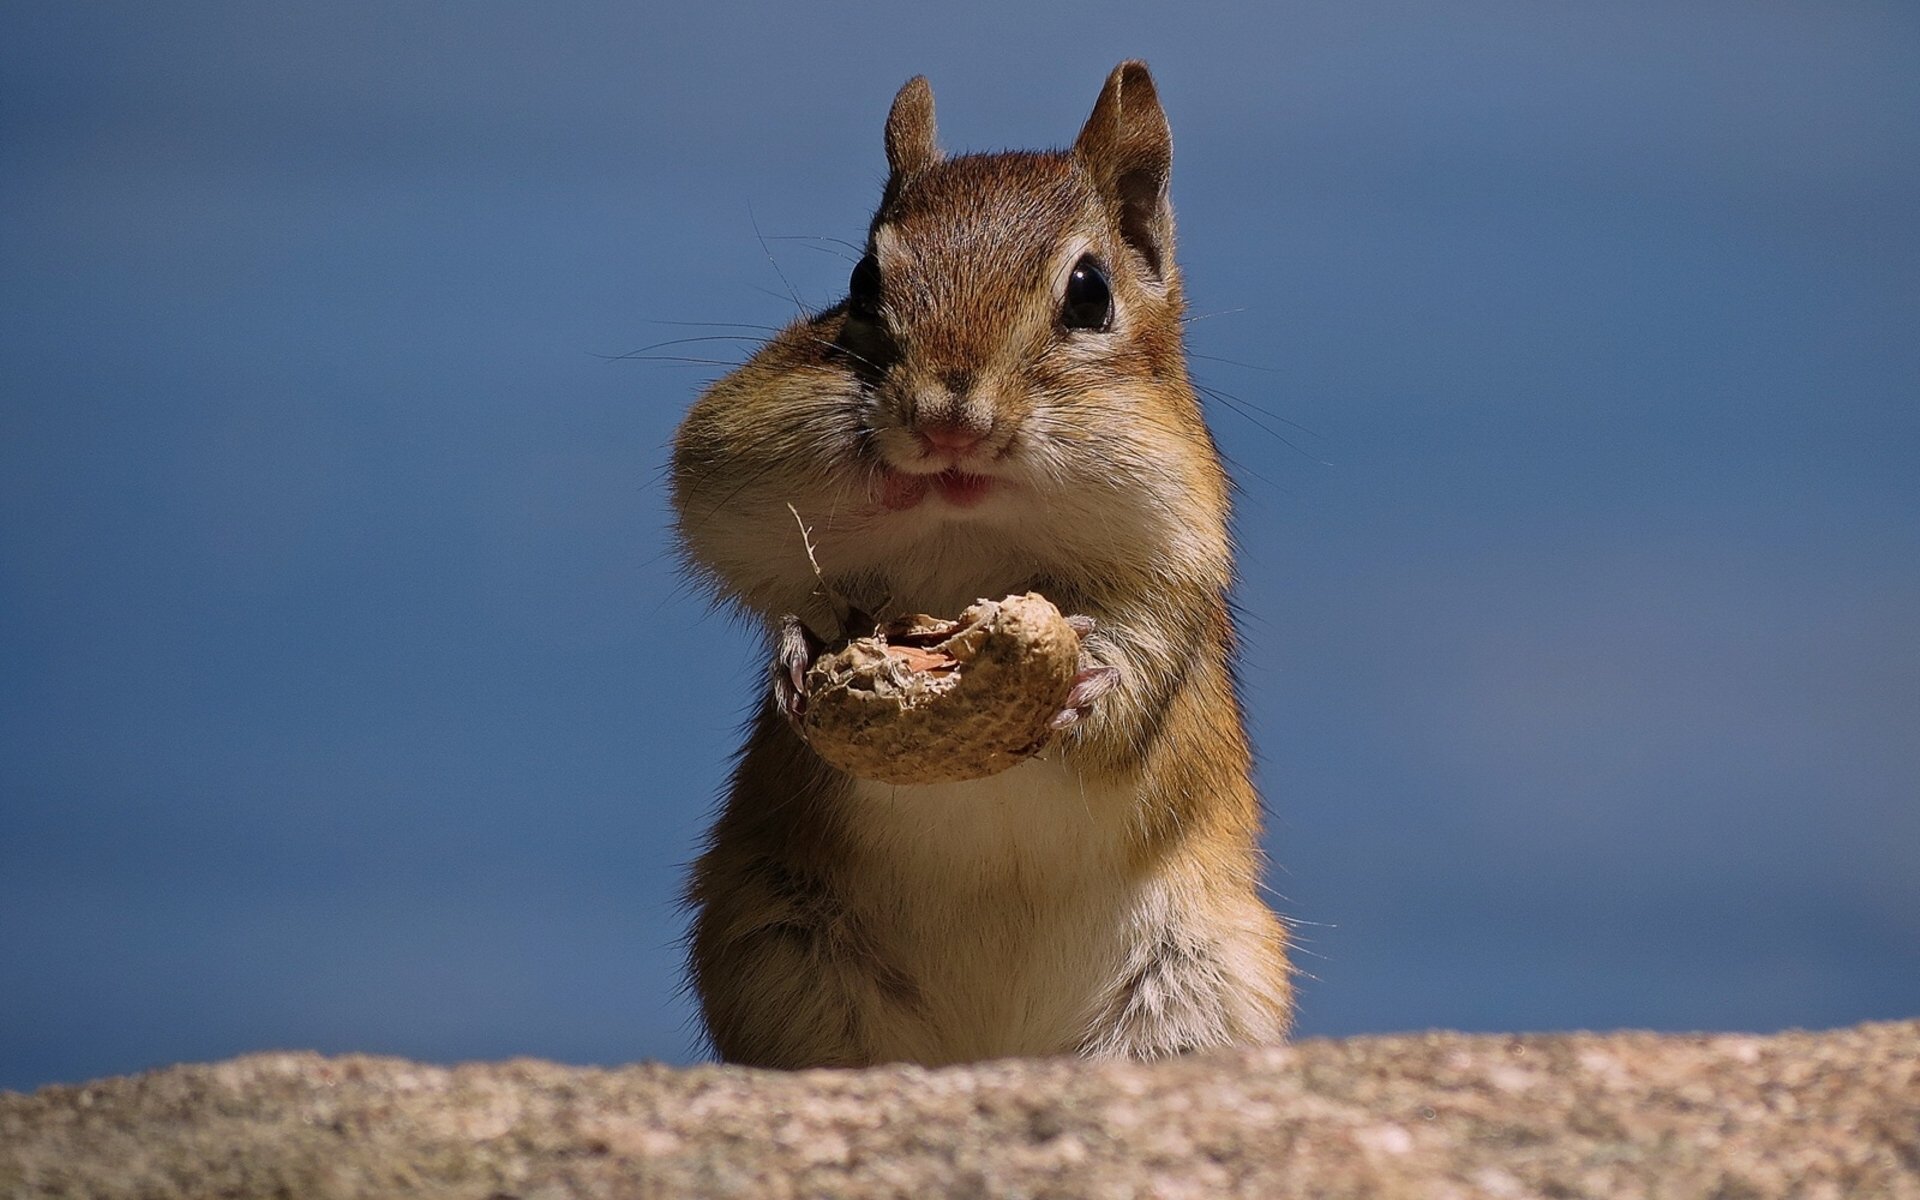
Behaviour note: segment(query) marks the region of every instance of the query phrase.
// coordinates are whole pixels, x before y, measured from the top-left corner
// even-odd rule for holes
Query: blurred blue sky
[[[1277,907],[1302,923],[1302,1034],[1634,1026],[1761,1030],[1920,1015],[1920,18],[1911,4],[1340,4],[1027,6],[231,5],[7,5],[0,58],[0,1087],[17,1088],[272,1047],[609,1062],[700,1054],[678,978],[676,894],[760,671],[747,638],[674,578],[660,469],[676,419],[717,366],[606,360],[708,321],[773,325],[837,297],[856,240],[879,191],[884,108],[905,77],[929,74],[953,149],[1068,142],[1114,61],[1149,58],[1176,130],[1175,186],[1200,380],[1231,395],[1211,415],[1240,480],[1246,694],[1262,760]],[[732,362],[746,344],[713,341],[691,353]]]

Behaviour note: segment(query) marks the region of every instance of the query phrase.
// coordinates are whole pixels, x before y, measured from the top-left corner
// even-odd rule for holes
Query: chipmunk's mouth
[[[951,468],[936,474],[912,474],[891,470],[883,472],[879,499],[882,506],[891,511],[903,511],[917,506],[931,494],[948,504],[960,508],[972,508],[985,500],[998,482],[990,476],[976,475]]]

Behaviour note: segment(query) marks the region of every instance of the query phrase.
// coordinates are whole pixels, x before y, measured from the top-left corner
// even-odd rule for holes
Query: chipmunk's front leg
[[[1131,604],[1113,607],[1068,596],[1069,612],[1097,614],[1082,639],[1080,668],[1073,689],[1056,720],[1064,748],[1081,767],[1106,770],[1137,769],[1142,755],[1160,753],[1165,735],[1181,724],[1174,713],[1192,711],[1197,704],[1202,719],[1223,729],[1238,730],[1238,712],[1209,703],[1211,687],[1189,695],[1196,678],[1224,680],[1207,630],[1168,620],[1165,606]]]

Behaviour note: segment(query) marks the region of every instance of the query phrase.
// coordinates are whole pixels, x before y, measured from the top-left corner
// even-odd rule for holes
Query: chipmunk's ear
[[[1110,74],[1092,112],[1075,143],[1073,153],[1117,217],[1122,236],[1144,259],[1155,276],[1164,275],[1171,248],[1173,223],[1168,191],[1172,154],[1170,129],[1146,63],[1134,59],[1118,65]]]
[[[896,179],[915,174],[942,161],[943,155],[938,147],[933,96],[930,85],[924,76],[915,76],[902,87],[894,99],[885,127],[885,148],[891,174]]]

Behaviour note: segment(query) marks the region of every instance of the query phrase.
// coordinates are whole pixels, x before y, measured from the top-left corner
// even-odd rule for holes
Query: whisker
[[[779,266],[769,247],[767,238],[762,234],[750,204],[748,210],[750,224],[761,247],[776,275],[787,290],[788,296],[797,311],[803,313],[807,311],[805,306],[800,300],[791,283]]]
[[[800,313],[804,315],[808,312],[806,307],[791,290],[786,295],[769,288],[754,286],[752,290],[759,293],[777,300],[788,301],[794,304]]]
[[[864,256],[866,252],[866,246],[842,238],[819,235],[776,235],[766,240],[783,241],[788,240],[822,242],[832,243],[844,247],[859,256]]]
[[[612,356],[599,356],[609,362],[634,361],[661,362],[676,365],[696,365],[719,366],[733,368],[744,365],[744,360],[726,360],[686,356],[656,355],[634,353]]]
[[[1218,452],[1228,469],[1228,480],[1236,492],[1242,491],[1238,476],[1248,474],[1287,496],[1298,496],[1295,491],[1282,485],[1260,472],[1253,469],[1240,459],[1222,450]]]
[[[859,354],[836,342],[815,336],[809,335],[808,339],[817,345],[829,349],[834,350],[871,368],[877,372],[882,371],[882,365]]]
[[[643,323],[648,324],[700,328],[720,328],[749,329],[772,333],[780,333],[780,327],[755,323],[735,322],[716,322],[656,319],[647,319]]]
[[[802,248],[831,256],[842,261],[857,261],[845,252],[830,247],[815,245],[808,245]]]
[[[756,342],[760,339],[744,334],[732,335],[707,335],[674,339],[658,342],[618,355],[594,355],[606,361],[618,361],[625,358],[643,355],[653,351],[673,346],[718,341],[743,341]]]
[[[1247,363],[1219,356],[1203,354],[1189,351],[1188,357],[1219,363],[1270,374],[1284,374],[1283,369]]]
[[[1286,425],[1300,433],[1312,437],[1320,436],[1313,429],[1273,411],[1247,400],[1243,397],[1208,385],[1201,385],[1196,382],[1196,387],[1203,391],[1230,399],[1244,408],[1257,412],[1270,419]]]
[[[1308,460],[1322,466],[1331,466],[1330,462],[1310,453],[1278,430],[1267,424],[1256,413],[1291,425],[1296,424],[1267,412],[1233,395],[1209,386],[1195,383],[1196,389],[1205,396],[1228,408]],[[1301,427],[1301,431],[1311,435],[1312,431]]]
[[[1242,307],[1205,313],[1189,313],[1182,317],[1183,324],[1196,322],[1220,316],[1235,315],[1253,311],[1249,305]]]

